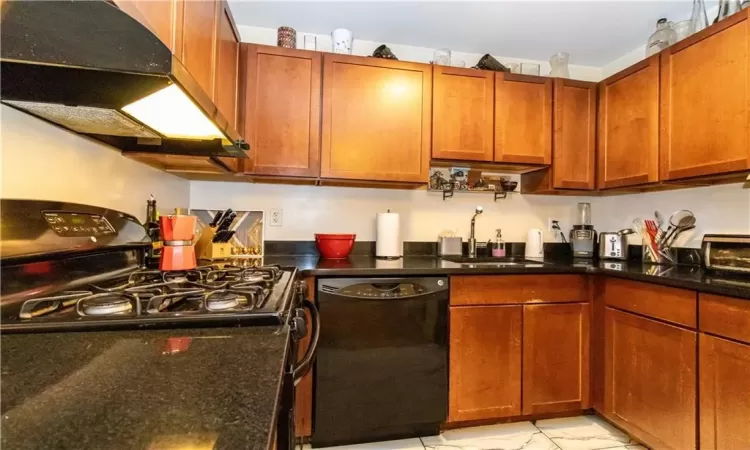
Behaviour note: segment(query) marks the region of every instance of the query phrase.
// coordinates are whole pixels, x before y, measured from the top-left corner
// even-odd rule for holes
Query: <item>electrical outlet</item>
[[[553,232],[554,231],[553,226],[553,222],[557,220],[556,219],[549,217],[548,220],[548,227],[547,231],[549,232]]]
[[[272,209],[269,211],[270,215],[270,221],[269,225],[275,227],[281,227],[283,224],[283,209]]]

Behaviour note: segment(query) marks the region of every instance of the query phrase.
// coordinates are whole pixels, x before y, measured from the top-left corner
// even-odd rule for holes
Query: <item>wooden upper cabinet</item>
[[[604,189],[653,183],[659,181],[659,56],[655,55],[600,82],[599,87],[598,134],[598,188]],[[712,86],[709,80],[703,78],[702,82]]]
[[[493,144],[494,102],[494,72],[435,65],[433,74],[432,157],[438,159],[467,160],[492,162],[494,149]]]
[[[521,415],[521,362],[522,306],[490,306],[488,307],[451,307],[450,313],[449,398],[449,422],[477,420]]]
[[[233,129],[237,129],[238,85],[238,79],[240,38],[226,0],[220,0],[215,3],[217,7],[216,32],[216,61],[214,91],[214,102],[221,113],[227,120]]]
[[[596,83],[586,82],[559,78],[554,80],[553,146],[552,170],[553,176],[553,187],[557,189],[574,189],[591,190],[595,189],[596,142]]]
[[[209,98],[213,99],[214,89],[216,27],[217,11],[216,0],[193,0],[184,2],[182,30],[182,50],[180,59],[182,63]]]
[[[604,413],[614,422],[653,448],[696,449],[696,361],[697,337],[695,332],[609,308],[605,311],[605,334]]]
[[[429,176],[429,162],[431,145],[432,65],[421,64],[344,55],[325,54],[323,65],[323,83],[321,177],[338,179],[427,183]]]
[[[589,407],[589,303],[545,305],[525,305],[523,313],[523,414],[537,414],[581,410]]]
[[[750,170],[750,30],[749,9],[732,16],[713,26],[670,47],[661,53],[661,176],[663,180],[668,180]]]
[[[699,383],[700,403],[699,401],[700,446],[701,450],[744,449],[750,448],[750,428],[748,424],[750,417],[750,346],[711,336],[700,333],[699,344],[700,378]]]
[[[315,177],[320,173],[320,147],[321,53],[308,51],[266,46],[242,44],[243,79],[246,83],[244,97],[244,135],[251,147],[252,168],[245,171],[260,175]]]
[[[174,52],[175,50],[179,19],[182,12],[182,2],[177,0],[116,0],[115,2],[118,7],[150,29],[167,47]]]
[[[552,113],[553,83],[551,78],[504,73],[496,73],[495,96],[495,144],[494,161],[499,162],[537,164],[552,164]]]

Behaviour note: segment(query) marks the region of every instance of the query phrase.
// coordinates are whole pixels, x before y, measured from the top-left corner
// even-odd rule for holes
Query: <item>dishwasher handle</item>
[[[432,278],[415,280],[401,279],[359,279],[352,283],[335,285],[336,280],[320,285],[319,293],[351,299],[380,301],[389,300],[411,300],[434,295],[434,294],[449,290],[447,279]]]

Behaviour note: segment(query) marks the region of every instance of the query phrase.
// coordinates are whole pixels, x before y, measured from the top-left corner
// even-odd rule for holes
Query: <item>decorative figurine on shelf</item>
[[[378,58],[394,60],[399,60],[387,46],[383,44],[376,48],[371,56]]]

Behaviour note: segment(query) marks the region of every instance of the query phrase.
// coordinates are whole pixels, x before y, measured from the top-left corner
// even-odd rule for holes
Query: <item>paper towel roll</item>
[[[403,247],[400,235],[400,223],[399,214],[387,212],[388,213],[378,213],[376,221],[376,257],[383,258],[401,258],[403,251]]]

